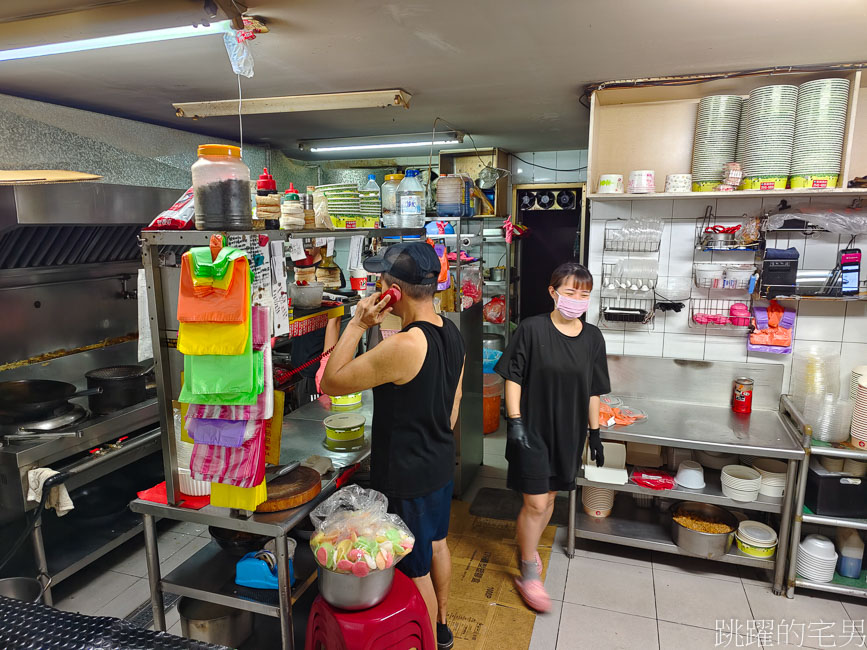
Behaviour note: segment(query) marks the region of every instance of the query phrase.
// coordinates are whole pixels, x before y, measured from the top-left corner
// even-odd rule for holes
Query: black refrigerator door
[[[579,261],[575,254],[575,242],[580,230],[580,212],[576,209],[570,210],[520,210],[519,221],[529,227],[532,234],[521,242],[521,259],[519,272],[520,282],[520,319],[549,312],[553,309],[553,303],[548,293],[548,288],[552,272],[562,263],[570,261]]]

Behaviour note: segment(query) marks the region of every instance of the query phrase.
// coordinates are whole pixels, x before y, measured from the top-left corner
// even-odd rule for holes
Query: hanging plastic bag
[[[265,388],[265,381],[264,374],[265,362],[261,352],[255,352],[253,390],[243,393],[196,393],[191,390],[186,378],[177,401],[184,403],[197,405],[196,414],[202,405],[228,406],[251,406],[259,404],[259,397]]]
[[[142,230],[181,230],[192,229],[194,225],[195,209],[193,198],[194,194],[192,186],[168,209],[162,212],[146,227]]]
[[[248,78],[252,78],[254,74],[254,61],[252,53],[247,42],[251,37],[255,39],[255,36],[243,30],[236,31],[231,30],[224,33],[224,41],[228,56],[233,70],[235,74],[244,76]]]
[[[341,489],[311,512],[310,517],[317,530],[309,541],[319,566],[332,571],[364,577],[372,571],[390,568],[412,550],[415,540],[405,523],[396,515],[387,513],[388,499],[380,492],[364,489],[356,485],[351,485]]]
[[[505,320],[505,301],[503,296],[495,296],[483,307],[483,314],[486,321],[490,323],[499,324],[503,323]]]
[[[183,254],[179,287],[177,317],[180,322],[242,323],[248,307],[245,303],[245,298],[248,293],[249,277],[249,265],[246,257],[238,251],[239,255],[231,264],[232,271],[226,272],[223,279],[216,279],[209,277],[195,276],[193,270],[193,259],[189,253]],[[229,282],[227,287],[221,288],[227,278]]]
[[[315,225],[317,229],[334,230],[335,226],[329,212],[327,199],[322,190],[316,189],[313,193],[313,198]]]

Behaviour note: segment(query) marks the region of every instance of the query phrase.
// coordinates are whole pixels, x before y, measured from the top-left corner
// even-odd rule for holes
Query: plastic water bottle
[[[417,178],[418,170],[408,170],[404,179],[400,182],[396,193],[400,216],[401,228],[423,228],[425,220],[425,194],[424,189]]]
[[[375,193],[379,196],[380,188],[375,179],[375,174],[369,174],[367,182],[361,191],[365,193]]]
[[[374,174],[368,174],[368,181],[360,191],[360,213],[362,221],[361,227],[368,228],[379,228],[382,209],[380,189],[376,182]]]

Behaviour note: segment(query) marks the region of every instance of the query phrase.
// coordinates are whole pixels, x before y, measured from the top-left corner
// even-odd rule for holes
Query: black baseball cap
[[[440,260],[432,246],[426,243],[418,242],[397,243],[388,247],[382,254],[366,259],[363,264],[365,271],[379,274],[386,273],[402,281],[415,285],[430,285],[437,282],[440,271]]]

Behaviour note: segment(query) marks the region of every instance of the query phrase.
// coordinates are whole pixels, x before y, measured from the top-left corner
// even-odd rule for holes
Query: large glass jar
[[[252,230],[251,184],[249,167],[242,161],[240,147],[218,144],[206,144],[198,146],[198,159],[191,167],[194,194],[195,216],[196,228],[200,230]]]
[[[385,176],[385,181],[381,188],[382,225],[386,228],[395,228],[400,227],[400,222],[399,207],[396,194],[397,188],[404,176],[403,174],[391,174]]]

